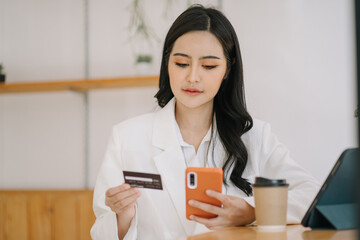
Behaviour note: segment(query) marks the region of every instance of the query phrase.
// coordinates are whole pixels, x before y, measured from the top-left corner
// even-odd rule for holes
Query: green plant
[[[4,70],[2,63],[0,63],[0,82],[2,85],[5,81],[5,74],[3,72],[3,68]]]
[[[131,40],[135,38],[140,38],[148,40],[155,36],[154,32],[152,30],[147,24],[146,19],[145,20],[146,16],[143,6],[143,1],[141,0],[133,0],[133,1],[129,7],[129,10],[131,14],[129,23],[128,28],[130,41]]]
[[[136,63],[145,62],[152,62],[151,50],[153,49],[153,44],[160,41],[159,39],[153,30],[149,25],[149,21],[146,20],[146,13],[144,7],[144,0],[133,0],[127,9],[130,13],[130,18],[128,26],[128,40],[132,47],[136,61]]]
[[[152,61],[152,56],[150,55],[138,55],[136,61],[138,63],[142,63],[140,62],[147,63],[151,63]]]

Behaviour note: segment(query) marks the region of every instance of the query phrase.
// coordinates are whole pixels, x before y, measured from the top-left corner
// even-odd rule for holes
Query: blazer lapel
[[[186,209],[185,188],[185,173],[186,167],[184,158],[181,147],[176,136],[174,109],[175,101],[173,98],[167,105],[156,114],[153,129],[153,136],[152,141],[154,146],[162,150],[159,154],[154,157],[154,161],[157,168],[162,177],[162,181],[176,209],[178,216],[187,235],[193,234],[196,224],[196,223],[186,219],[185,213]]]

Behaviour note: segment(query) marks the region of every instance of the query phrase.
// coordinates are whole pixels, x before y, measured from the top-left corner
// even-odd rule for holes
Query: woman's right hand
[[[130,226],[130,222],[135,215],[135,205],[138,198],[140,197],[141,193],[139,189],[130,187],[129,184],[124,183],[120,185],[109,189],[105,192],[105,204],[110,207],[112,211],[116,213],[118,222],[119,238],[125,231],[125,234]]]
[[[124,183],[120,185],[112,188],[109,188],[106,192],[105,204],[111,208],[111,210],[121,217],[122,216],[127,216],[131,218],[131,219],[134,217],[135,213],[135,205],[137,198],[139,198],[141,193],[140,193],[139,189],[135,188],[133,188],[128,184]]]

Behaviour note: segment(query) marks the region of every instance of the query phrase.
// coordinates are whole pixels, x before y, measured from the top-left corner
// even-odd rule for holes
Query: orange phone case
[[[186,169],[185,187],[186,185],[186,217],[190,220],[189,216],[193,215],[205,218],[212,218],[217,216],[217,215],[203,211],[203,210],[190,206],[188,203],[189,200],[195,200],[221,207],[221,202],[214,198],[208,196],[205,191],[209,189],[222,193],[223,171],[221,168],[204,168],[190,167]],[[196,188],[189,188],[188,181],[190,171],[196,173],[197,177],[197,184]]]

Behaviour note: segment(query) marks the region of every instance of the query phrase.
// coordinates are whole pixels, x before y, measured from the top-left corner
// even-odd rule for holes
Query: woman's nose
[[[199,82],[200,80],[199,72],[199,68],[196,66],[192,65],[191,67],[190,65],[190,71],[188,75],[188,82],[193,83]]]

